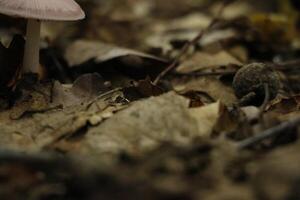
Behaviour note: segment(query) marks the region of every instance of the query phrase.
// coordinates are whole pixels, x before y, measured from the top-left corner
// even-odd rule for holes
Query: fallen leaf
[[[74,81],[72,89],[72,93],[77,96],[84,99],[90,99],[97,96],[101,93],[105,92],[108,88],[105,85],[104,81],[100,75],[96,73],[92,73],[94,74],[85,74],[80,77],[76,80]]]
[[[237,1],[233,3],[232,3],[226,7],[228,8],[224,10],[221,17],[227,19],[232,19],[249,14],[249,15],[256,11],[257,11],[255,7],[247,2],[241,1]],[[219,11],[221,6],[222,6],[222,2],[218,2],[220,3],[215,4],[215,6],[212,6],[211,10],[216,16]]]
[[[52,109],[50,102],[51,102],[51,90],[53,85],[52,82],[47,82],[39,84],[35,82],[31,87],[27,88],[22,88],[21,93],[22,91],[22,95],[21,98],[17,100],[14,106],[11,110],[10,114],[10,118],[15,120],[20,118],[27,114],[39,112],[44,112],[50,109]]]
[[[145,100],[136,102],[124,111],[118,113],[108,120],[101,124],[101,126],[90,129],[86,136],[86,140],[83,142],[86,153],[93,153],[100,154],[105,152],[116,153],[122,150],[131,151],[142,151],[153,148],[163,141],[170,141],[181,144],[187,144],[189,141],[192,135],[197,136],[197,129],[196,120],[191,117],[188,111],[188,100],[173,93],[170,93],[162,96],[155,97]]]
[[[295,95],[291,97],[287,97],[280,95],[278,95],[278,97],[268,103],[266,110],[269,111],[282,114],[287,114],[293,112],[299,111],[300,109],[300,97],[299,95]]]
[[[122,90],[124,94],[124,97],[130,101],[133,101],[148,97],[154,96],[158,96],[164,93],[163,89],[158,86],[153,84],[151,80],[148,77],[147,79],[138,81],[133,83],[132,86],[123,88]]]
[[[152,97],[146,100],[139,101],[134,103],[128,108],[116,114],[112,117],[101,124],[100,126],[92,128],[88,131],[85,138],[82,142],[81,152],[90,155],[96,154],[102,155],[106,153],[114,155],[116,153],[123,151],[127,151],[134,154],[139,153],[146,152],[153,149],[163,142],[169,142],[176,145],[189,145],[196,137],[205,138],[209,137],[218,121],[221,113],[221,107],[219,102],[214,104],[197,108],[189,109],[189,100],[172,92],[156,97]]]
[[[52,104],[55,105],[62,105],[65,107],[77,105],[87,102],[92,100],[102,93],[106,92],[109,88],[105,86],[105,82],[101,77],[99,74],[95,73],[91,74],[85,74],[76,79],[73,85],[66,85],[60,84],[57,80],[54,84],[52,91]]]
[[[207,102],[207,100],[213,101],[217,101],[219,100],[226,105],[229,106],[237,102],[237,99],[232,88],[223,84],[221,81],[216,78],[204,77],[195,79],[190,79],[186,81],[177,83],[174,83],[174,87],[176,91],[182,94],[192,91],[206,94],[210,98],[204,97],[202,101]]]
[[[220,102],[216,102],[208,105],[197,108],[191,108],[190,110],[190,114],[197,120],[198,130],[198,134],[203,137],[210,137],[212,133],[215,126],[216,126],[219,119],[221,115],[222,106],[221,106]]]
[[[199,31],[204,29],[208,26],[212,19],[207,15],[196,13],[198,14],[193,14],[174,19],[171,23],[169,22],[163,22],[155,24],[152,28],[153,34],[150,35],[146,40],[147,45],[151,47],[162,48],[165,52],[172,49],[171,43],[179,42],[183,43],[190,40],[197,35]]]
[[[154,56],[129,49],[127,49],[99,42],[100,41],[90,41],[80,40],[74,42],[67,48],[65,56],[68,63],[72,70],[75,74],[90,73],[97,72],[104,76],[104,74],[110,74],[110,76],[118,76],[119,74],[124,75],[138,79],[146,78],[147,76],[154,77],[164,69],[168,61]],[[115,63],[113,64],[109,64],[106,62]]]
[[[138,83],[136,85],[137,90],[145,97],[155,96],[159,96],[159,95],[163,94],[163,89],[162,89],[159,87],[155,85],[150,81],[152,80],[147,79],[145,80],[138,81]]]
[[[115,46],[99,42],[100,41],[90,41],[78,40],[80,41],[76,41],[69,46],[66,51],[66,58],[68,62],[68,64],[72,67],[77,66],[86,62],[90,60],[94,60],[97,63],[99,63],[107,61],[116,58],[131,55],[143,58],[153,59],[157,61],[164,62],[166,61],[160,58],[143,53],[136,51]]]
[[[72,138],[76,133],[80,132],[89,126],[96,126],[113,116],[114,113],[127,107],[128,105],[114,102],[115,96],[121,96],[120,92],[112,91],[112,92],[97,98],[87,104],[70,106],[62,109],[61,107],[48,107],[52,105],[48,101],[45,105],[42,97],[36,99],[35,96],[42,93],[34,94],[33,98],[38,102],[29,103],[33,101],[32,99],[27,104],[23,103],[14,110],[10,110],[5,112],[0,113],[0,117],[2,120],[0,122],[1,130],[3,130],[0,134],[3,138],[3,142],[8,140],[7,144],[1,143],[2,148],[11,148],[26,151],[38,151],[44,148],[51,148],[56,146],[64,150],[63,146],[58,145],[64,139]],[[19,114],[18,117],[23,116],[27,113],[30,114],[20,120],[14,120],[8,117],[9,116]],[[42,107],[47,104],[47,107]],[[33,108],[32,105],[36,105]],[[43,91],[45,92],[45,87]]]
[[[179,73],[189,73],[202,70],[214,70],[220,67],[225,67],[229,65],[238,65],[238,66],[242,65],[242,63],[225,51],[222,51],[216,54],[210,54],[203,52],[198,52],[193,55],[193,56],[187,59],[182,63],[180,65],[176,70]]]

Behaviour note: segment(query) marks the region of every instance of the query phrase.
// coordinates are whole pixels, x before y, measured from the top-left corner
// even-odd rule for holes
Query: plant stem
[[[29,19],[27,25],[26,40],[24,56],[23,65],[23,72],[27,73],[29,72],[34,73],[38,73],[39,65],[39,54],[40,40],[40,36],[41,22],[38,20],[33,19]]]
[[[295,118],[288,121],[282,123],[278,125],[266,130],[261,133],[254,136],[250,138],[248,138],[237,143],[237,148],[240,149],[245,149],[250,147],[262,141],[262,140],[270,138],[280,134],[286,134],[288,129],[298,126],[299,126],[300,122],[300,116],[295,117]]]

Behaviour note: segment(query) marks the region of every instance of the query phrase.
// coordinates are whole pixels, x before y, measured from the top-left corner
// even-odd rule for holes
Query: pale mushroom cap
[[[83,19],[85,17],[85,13],[77,3],[73,0],[0,0],[0,13],[11,16],[33,19],[47,20],[66,21]]]

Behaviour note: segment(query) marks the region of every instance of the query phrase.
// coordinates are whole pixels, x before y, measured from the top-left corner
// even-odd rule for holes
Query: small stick
[[[295,127],[299,125],[300,125],[300,116],[297,117],[293,119],[282,123],[276,126],[266,130],[259,134],[255,135],[255,136],[244,140],[237,143],[237,148],[241,150],[244,149],[248,148],[262,141],[263,140],[273,137],[277,135],[285,133],[285,130]]]
[[[174,70],[178,65],[178,62],[179,64],[181,58],[186,54],[190,47],[195,45],[199,41],[200,41],[205,34],[210,31],[213,27],[218,21],[220,17],[223,13],[226,6],[233,2],[234,2],[234,0],[232,1],[225,1],[220,9],[217,16],[213,19],[206,29],[200,31],[198,35],[193,39],[185,44],[181,50],[179,54],[169,66],[164,70],[160,73],[154,81],[154,85],[157,85],[161,79],[165,76],[170,72]]]
[[[186,43],[182,49],[179,54],[169,66],[158,75],[154,82],[154,85],[157,85],[161,79],[176,68],[181,58],[185,55],[189,48],[195,44],[202,38],[204,34],[210,27],[213,23],[211,23],[209,27],[205,30],[201,30],[201,31],[193,40]]]
[[[15,162],[27,164],[34,164],[32,165],[43,167],[43,166],[47,167],[49,165],[57,164],[58,166],[62,164],[63,163],[67,163],[68,160],[64,158],[60,157],[53,153],[48,153],[44,152],[38,153],[29,153],[21,152],[13,150],[3,149],[1,147],[0,152],[0,163],[11,162]]]
[[[114,89],[113,89],[106,92],[102,94],[101,94],[94,99],[87,103],[89,104],[86,105],[86,109],[89,109],[91,106],[93,104],[97,101],[107,96],[108,95],[109,95],[122,90],[123,89],[119,87]]]
[[[295,68],[299,68],[300,63],[300,59],[294,59],[296,60],[291,60],[279,63],[272,63],[273,67],[278,70],[283,70],[281,71],[289,70]]]

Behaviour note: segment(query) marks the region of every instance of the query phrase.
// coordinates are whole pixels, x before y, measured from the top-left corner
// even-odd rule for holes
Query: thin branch
[[[266,139],[271,138],[278,135],[286,133],[285,132],[285,131],[291,128],[293,128],[300,125],[300,116],[297,117],[293,119],[282,123],[276,126],[266,130],[261,133],[256,135],[253,137],[249,138],[237,143],[237,148],[240,149],[245,149],[257,144]]]
[[[180,61],[181,58],[186,54],[190,47],[196,44],[203,36],[208,29],[210,29],[210,25],[207,29],[201,31],[193,40],[186,43],[182,49],[179,54],[169,66],[158,75],[154,82],[154,85],[157,85],[162,78],[167,75],[167,74],[175,69]],[[212,26],[212,23],[211,24]]]
[[[294,68],[297,69],[297,68],[300,69],[300,59],[294,59],[296,60],[291,60],[279,63],[272,63],[273,67],[278,70],[284,71],[286,70],[290,70]]]
[[[41,168],[45,167],[47,168],[56,165],[58,166],[64,164],[64,165],[68,163],[70,161],[69,160],[63,157],[61,157],[53,153],[48,153],[44,152],[38,153],[28,153],[11,150],[4,149],[0,149],[0,162],[11,162],[22,163],[41,167]]]
[[[181,59],[187,52],[190,48],[191,47],[196,45],[202,38],[206,33],[210,31],[219,20],[224,11],[227,6],[236,1],[232,0],[234,1],[225,1],[219,11],[217,15],[211,22],[206,29],[200,31],[198,35],[193,39],[185,44],[181,50],[179,54],[169,66],[158,75],[154,82],[154,85],[157,85],[162,78],[166,76],[169,72],[173,71],[178,65]]]
[[[94,99],[89,102],[86,106],[86,109],[88,109],[97,101],[105,97],[114,93],[122,90],[122,88],[120,87],[113,89],[101,94]]]

